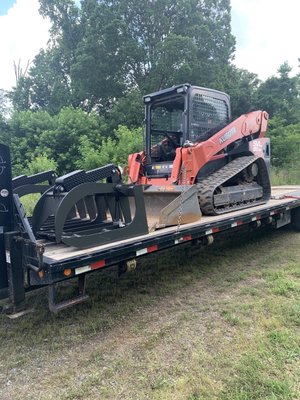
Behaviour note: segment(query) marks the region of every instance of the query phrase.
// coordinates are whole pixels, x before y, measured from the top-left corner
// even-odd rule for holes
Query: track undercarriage
[[[206,215],[218,215],[236,210],[242,209],[265,203],[270,199],[271,189],[267,167],[263,159],[256,156],[243,156],[235,159],[197,184],[199,201],[202,213]]]

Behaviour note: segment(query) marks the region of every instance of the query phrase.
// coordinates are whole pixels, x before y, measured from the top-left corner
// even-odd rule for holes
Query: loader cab
[[[229,124],[231,117],[230,102],[230,98],[226,93],[210,89],[195,87],[190,87],[189,94],[189,107],[188,112],[189,116],[188,127],[188,140],[194,143],[202,142],[207,140],[225,126]]]
[[[172,164],[176,155],[176,149],[183,146],[188,141],[195,143],[204,141],[228,124],[230,119],[230,103],[229,96],[225,93],[209,89],[184,84],[159,91],[148,95],[144,97],[145,111],[146,137],[146,156],[148,168],[151,175],[170,175],[172,168]]]

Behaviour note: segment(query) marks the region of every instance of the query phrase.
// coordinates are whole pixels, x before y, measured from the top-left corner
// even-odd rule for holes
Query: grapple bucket
[[[145,211],[142,186],[137,185],[133,186],[120,184],[88,182],[77,186],[68,192],[56,193],[51,189],[44,193],[35,207],[32,218],[32,228],[35,235],[39,238],[45,238],[79,248],[85,248],[133,237],[148,233],[148,229]],[[129,197],[134,201],[136,211],[133,216],[130,210]]]
[[[143,185],[128,185],[122,184],[118,170],[112,163],[89,171],[78,170],[55,179],[52,186],[35,186],[41,179],[45,179],[46,175],[26,177],[22,176],[16,179],[16,191],[15,196],[21,196],[29,192],[42,194],[34,208],[31,219],[25,219],[22,213],[22,223],[27,222],[26,234],[35,239],[46,239],[80,248],[85,248],[146,234],[149,232],[146,217],[143,190]],[[132,215],[130,207],[130,200],[134,204],[136,212]]]
[[[201,213],[198,199],[196,186],[189,186],[185,185],[177,186],[150,186],[144,190],[144,197],[146,213],[149,231],[152,231],[160,228],[190,223],[198,221],[201,217]]]

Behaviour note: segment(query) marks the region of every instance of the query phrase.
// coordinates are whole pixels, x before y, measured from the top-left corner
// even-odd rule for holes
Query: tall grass
[[[280,168],[278,167],[272,167],[271,172],[271,182],[272,186],[285,185],[300,185],[300,163],[296,163],[292,165],[288,165]]]
[[[26,214],[27,217],[32,216],[33,212],[34,209],[37,202],[40,197],[40,194],[32,193],[34,194],[29,194],[22,197],[20,200],[25,210]]]

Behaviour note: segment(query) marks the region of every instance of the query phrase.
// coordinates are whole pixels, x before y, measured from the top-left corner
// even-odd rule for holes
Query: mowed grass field
[[[274,232],[239,233],[219,240],[213,246],[206,248],[177,247],[165,252],[149,256],[142,260],[137,270],[118,279],[114,273],[89,275],[87,288],[91,299],[86,303],[55,315],[47,310],[46,291],[41,290],[28,296],[28,305],[36,311],[13,321],[0,315],[0,399],[64,399],[113,399],[198,400],[220,399],[225,400],[300,399],[300,233],[284,228]],[[73,285],[62,288],[72,293]]]

